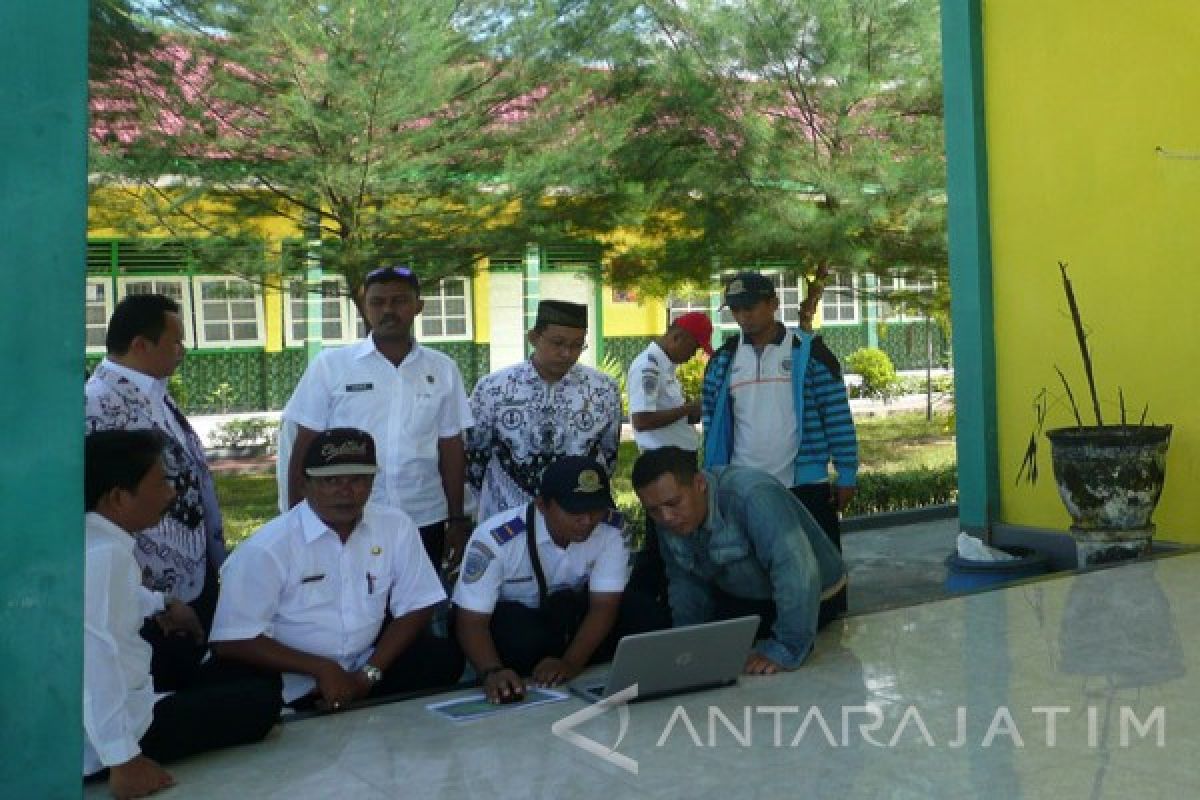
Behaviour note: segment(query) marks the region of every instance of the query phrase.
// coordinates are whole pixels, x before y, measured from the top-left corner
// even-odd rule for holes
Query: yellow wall
[[[489,282],[490,274],[486,266],[476,270],[471,283],[473,296],[474,310],[473,323],[474,327],[473,334],[474,343],[483,344],[490,342],[490,333]]]
[[[602,288],[603,332],[604,337],[639,336],[657,335],[665,329],[667,312],[664,300],[657,298],[643,297],[635,294],[637,302],[613,302],[614,290],[607,286]]]
[[[1085,405],[1086,390],[1055,262],[1067,261],[1090,336],[1106,421],[1118,421],[1117,386],[1123,387],[1128,405],[1139,410],[1148,402],[1153,421],[1174,423],[1165,494],[1155,518],[1160,538],[1200,543],[1200,494],[1193,489],[1200,466],[1200,326],[1196,323],[1200,278],[1200,3],[1181,0],[1060,0],[1009,0],[984,4],[985,100],[993,246],[1001,521],[1065,529],[1070,523],[1054,492],[1044,438],[1043,478],[1035,489],[1013,483],[1033,422],[1031,402],[1042,386],[1051,389],[1051,424],[1069,424],[1070,415],[1053,366],[1062,367]],[[1165,158],[1157,148],[1189,154],[1192,158]]]

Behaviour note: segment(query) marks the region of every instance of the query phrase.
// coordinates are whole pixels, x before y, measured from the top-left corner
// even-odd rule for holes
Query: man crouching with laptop
[[[610,657],[619,636],[670,626],[665,614],[648,596],[623,595],[629,558],[622,532],[623,520],[613,506],[607,473],[595,460],[581,456],[562,457],[544,469],[537,498],[525,507],[501,512],[480,524],[469,539],[453,600],[457,607],[456,632],[463,651],[474,666],[489,702],[497,703],[521,700],[525,691],[524,674],[539,686],[556,686],[576,677],[587,664]]]
[[[675,627],[754,614],[761,616],[759,635],[763,639],[747,657],[744,672],[763,676],[799,667],[812,650],[817,631],[836,616],[836,599],[846,591],[846,571],[839,553],[803,505],[774,476],[752,467],[722,466],[709,471],[698,471],[694,453],[668,447],[645,452],[634,465],[632,483],[641,502],[661,532],[660,544],[668,580],[668,596]]]

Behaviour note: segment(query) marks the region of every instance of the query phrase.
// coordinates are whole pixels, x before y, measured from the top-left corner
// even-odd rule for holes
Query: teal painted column
[[[0,358],[10,369],[10,384],[0,395],[0,423],[5,455],[0,461],[0,656],[4,672],[0,690],[0,794],[14,798],[63,798],[81,795],[82,738],[81,715],[83,569],[82,492],[82,394],[84,378],[84,291],[87,184],[87,4],[72,0],[46,0],[42,3],[0,2],[0,222],[3,226],[4,292],[0,293],[0,311],[5,335],[0,338]]]
[[[996,369],[994,339],[990,230],[989,224],[986,136],[984,112],[981,0],[942,0],[942,32],[947,170],[951,305],[955,367],[960,523],[965,530],[986,533],[997,516],[999,490],[995,379]]]
[[[879,348],[879,294],[878,278],[874,274],[864,273],[860,277],[863,283],[863,290],[862,294],[864,301],[861,305],[866,332],[867,348]]]
[[[322,282],[323,275],[321,251],[322,245],[320,223],[315,214],[309,214],[305,220],[306,239],[305,260],[305,307],[306,311],[305,350],[306,363],[311,364],[323,349],[323,302],[324,298]],[[285,295],[285,302],[290,302],[290,295]]]
[[[540,246],[535,243],[527,243],[523,259],[523,295],[525,322],[523,331],[528,331],[532,329],[536,320],[538,304],[540,300],[540,273],[542,261],[542,252]],[[531,346],[523,333],[522,338],[524,342],[525,356],[529,356],[531,352]]]

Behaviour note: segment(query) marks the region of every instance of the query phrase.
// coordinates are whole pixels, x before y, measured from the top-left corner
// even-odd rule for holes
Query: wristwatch
[[[372,687],[381,681],[383,677],[383,671],[378,667],[371,664],[366,664],[360,670],[366,677]]]

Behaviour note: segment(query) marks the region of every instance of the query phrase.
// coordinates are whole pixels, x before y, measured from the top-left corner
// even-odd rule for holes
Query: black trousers
[[[368,697],[373,699],[411,692],[452,686],[459,682],[464,668],[464,657],[455,639],[435,636],[426,627],[384,672],[383,679],[372,688]],[[315,709],[319,696],[315,691],[288,704],[293,709],[304,711]]]
[[[668,605],[667,582],[665,566],[660,547],[657,526],[647,514],[645,521],[645,533],[643,547],[634,554],[633,567],[625,590],[640,592],[653,598],[665,607]]]
[[[840,522],[834,499],[835,486],[828,483],[817,483],[792,487],[790,491],[806,508],[834,545],[838,552],[842,553]],[[828,602],[833,602],[838,614],[844,614],[847,610],[847,594],[845,589]]]
[[[769,638],[777,615],[774,601],[744,598],[731,595],[719,589],[715,589],[714,600],[714,620],[731,619],[756,614],[760,616],[760,622],[756,638]],[[843,587],[838,593],[822,601],[820,606],[817,629],[821,630],[841,614],[839,607],[844,608],[845,602],[845,588]]]
[[[418,528],[427,555],[436,573],[440,576],[442,572],[442,561],[446,531],[446,523],[444,520]]]
[[[519,674],[528,675],[541,660],[548,657],[561,657],[575,636],[588,609],[589,599],[587,590],[576,591],[564,590],[550,594],[543,608],[530,608],[520,603],[503,601],[496,604],[490,622],[490,631],[501,661]],[[589,663],[600,663],[611,660],[617,643],[623,636],[667,628],[671,625],[669,612],[646,593],[628,591],[623,593],[616,623],[613,629],[589,659]]]
[[[237,664],[213,660],[198,669],[191,685],[160,700],[154,706],[152,723],[140,741],[142,753],[157,762],[168,762],[202,752],[260,741],[278,720],[281,707],[280,683],[277,678]]]
[[[151,673],[155,690],[159,692],[175,691],[188,687],[198,679],[202,661],[208,649],[207,642],[198,644],[187,634],[180,632],[165,634],[155,620],[151,618],[145,621],[139,634],[152,646]],[[210,561],[206,566],[205,580],[200,594],[189,604],[195,612],[206,635],[210,632],[218,595],[218,570]]]

